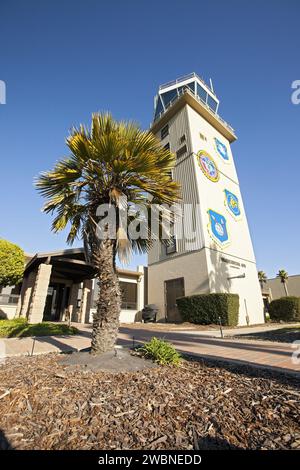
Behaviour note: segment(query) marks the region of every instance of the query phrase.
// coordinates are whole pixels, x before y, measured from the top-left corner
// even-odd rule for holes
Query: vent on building
[[[187,146],[185,145],[181,147],[176,153],[176,157],[179,158],[183,156],[187,151]]]
[[[207,141],[207,140],[206,136],[201,133],[199,134],[201,139],[205,141]]]
[[[164,126],[161,131],[161,140],[163,140],[168,134],[169,136],[169,128],[168,124]]]
[[[175,236],[172,236],[169,242],[166,246],[166,254],[170,254],[176,252],[177,250],[177,245]]]

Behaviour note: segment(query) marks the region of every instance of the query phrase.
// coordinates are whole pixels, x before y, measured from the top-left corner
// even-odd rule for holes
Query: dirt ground
[[[184,361],[181,367],[156,367],[137,372],[114,373],[68,368],[62,362],[63,355],[50,354],[46,356],[12,358],[0,366],[0,448],[29,449],[250,449],[300,449],[299,411],[300,399],[299,381],[281,376],[277,378],[264,375],[262,371],[243,368],[242,373],[234,366],[225,367],[193,361]]]

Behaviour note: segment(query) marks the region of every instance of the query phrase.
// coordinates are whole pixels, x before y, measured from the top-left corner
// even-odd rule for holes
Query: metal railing
[[[176,96],[166,105],[164,110],[155,117],[153,123],[154,123],[159,119],[160,119],[165,112],[185,93],[189,93],[192,96],[200,103],[215,117],[226,127],[234,134],[235,132],[233,128],[211,108],[210,108],[208,104],[203,100],[193,91],[186,84],[179,92],[178,90],[178,95]]]
[[[169,87],[177,84],[186,80],[188,80],[194,78],[198,79],[202,84],[206,87],[216,96],[215,92],[214,91],[204,80],[204,79],[194,72],[189,74],[188,74],[171,81],[166,83],[159,86],[159,90],[162,90]]]
[[[16,305],[18,302],[20,296],[19,295],[11,294],[0,294],[0,304],[3,305],[7,305],[11,304]]]

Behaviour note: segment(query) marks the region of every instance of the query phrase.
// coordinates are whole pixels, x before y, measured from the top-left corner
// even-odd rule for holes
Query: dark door
[[[179,296],[180,297],[184,296],[184,278],[179,278],[165,281],[165,288],[166,310],[166,316],[168,322],[181,322],[182,319],[177,307],[176,300]]]
[[[60,321],[62,314],[68,303],[69,288],[63,284],[58,283],[49,285],[47,295],[46,302],[44,310],[43,321]]]

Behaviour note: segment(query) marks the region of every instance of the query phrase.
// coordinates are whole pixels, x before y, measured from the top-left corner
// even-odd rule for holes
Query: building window
[[[197,94],[201,101],[202,100],[205,104],[207,101],[207,93],[197,82]]]
[[[122,303],[121,308],[123,309],[136,310],[137,308],[137,284],[135,283],[130,282],[120,281],[120,286],[122,299]]]
[[[207,141],[207,140],[206,136],[201,133],[199,133],[200,137],[202,140]]]
[[[176,153],[176,157],[179,158],[184,155],[187,151],[187,146],[185,145],[179,149]]]
[[[185,134],[183,134],[180,139],[180,144],[182,144],[186,141],[186,137]]]
[[[176,238],[174,234],[170,239],[167,245],[166,246],[166,254],[170,254],[175,252],[177,251],[177,247]]]
[[[217,102],[209,95],[208,94],[207,103],[210,109],[214,112],[216,112],[217,108]]]
[[[170,145],[168,142],[163,148],[166,150],[170,151]]]
[[[163,100],[165,107],[168,107],[169,103],[173,101],[173,100],[177,98],[177,89],[172,89],[174,90],[171,90],[162,94],[161,96]]]
[[[161,140],[163,140],[168,134],[169,136],[169,126],[168,124],[164,126],[161,131]]]
[[[161,99],[162,98],[158,97],[156,108],[155,115],[154,119],[157,119],[164,110]]]

